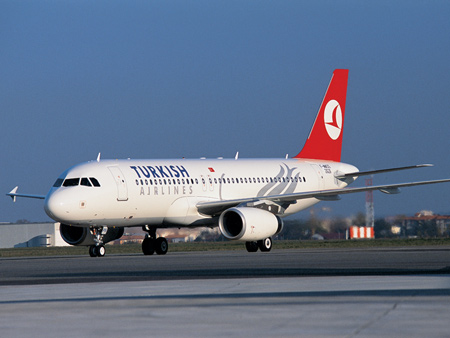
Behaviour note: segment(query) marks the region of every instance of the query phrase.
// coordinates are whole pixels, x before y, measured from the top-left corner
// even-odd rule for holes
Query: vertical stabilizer
[[[299,158],[325,160],[340,162],[341,156],[342,141],[344,122],[346,97],[348,77],[348,69],[336,69],[333,73],[331,80],[310,133],[308,138],[301,152],[293,158]]]

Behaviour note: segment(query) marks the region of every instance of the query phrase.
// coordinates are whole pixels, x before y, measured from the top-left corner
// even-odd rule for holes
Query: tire
[[[100,245],[96,248],[95,252],[96,251],[98,257],[104,257],[106,253],[106,249],[105,249],[104,245]]]
[[[91,245],[89,248],[89,253],[90,257],[97,257],[97,251],[95,246]]]
[[[146,255],[153,255],[153,254],[155,250],[155,240],[149,237],[147,237],[143,240],[142,245],[142,250],[145,256]]]
[[[253,241],[249,242],[246,242],[245,245],[248,252],[257,252],[258,248],[259,248],[257,242]]]
[[[271,237],[268,237],[263,240],[259,240],[258,243],[258,245],[261,251],[264,252],[269,252],[271,250],[272,246],[272,241]]]
[[[167,240],[163,237],[160,237],[156,239],[155,244],[155,250],[158,255],[164,255],[167,253],[168,249],[168,244]]]

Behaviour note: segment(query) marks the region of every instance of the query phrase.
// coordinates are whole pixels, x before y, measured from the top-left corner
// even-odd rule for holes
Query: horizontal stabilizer
[[[418,165],[417,165],[401,167],[382,169],[378,170],[366,171],[347,173],[336,173],[335,177],[338,179],[344,179],[350,177],[355,177],[371,175],[376,174],[397,171],[426,167],[431,167],[434,165],[432,164],[420,164]]]

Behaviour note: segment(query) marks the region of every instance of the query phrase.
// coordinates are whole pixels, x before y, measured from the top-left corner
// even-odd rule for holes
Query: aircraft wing
[[[403,183],[383,185],[359,187],[325,190],[311,191],[287,194],[255,197],[229,200],[213,201],[201,202],[197,203],[197,208],[200,213],[213,216],[218,215],[226,209],[240,205],[262,201],[271,201],[277,203],[295,203],[296,200],[311,198],[316,198],[320,200],[339,200],[341,194],[346,194],[377,190],[378,190],[384,193],[391,194],[396,194],[400,192],[400,188],[414,186],[450,182],[450,179],[443,179],[439,180],[435,180]]]
[[[17,197],[21,197],[39,199],[45,199],[45,195],[41,195],[25,194],[19,194],[17,193],[18,187],[17,185],[15,188],[8,193],[6,195],[11,197],[15,203]]]

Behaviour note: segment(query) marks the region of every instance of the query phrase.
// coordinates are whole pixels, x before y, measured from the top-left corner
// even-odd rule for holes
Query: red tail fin
[[[301,152],[293,158],[305,158],[312,159],[327,160],[339,162],[341,157],[342,136],[343,132],[348,75],[348,69],[336,69],[333,73],[330,83],[319,110],[309,136]]]

